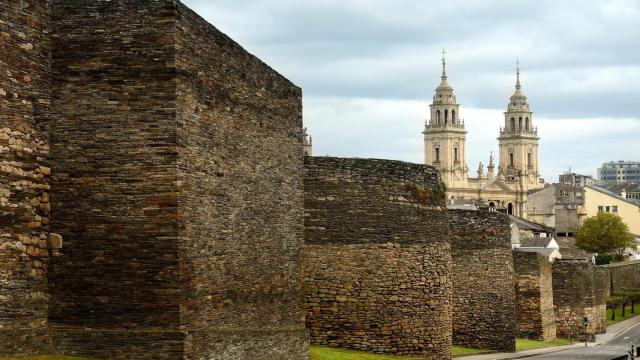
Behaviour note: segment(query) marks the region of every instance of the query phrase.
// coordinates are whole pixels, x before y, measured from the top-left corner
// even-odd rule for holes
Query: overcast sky
[[[377,0],[183,0],[186,4],[255,55],[302,88],[304,96],[304,121],[314,138],[314,155],[371,157],[423,162],[423,128],[429,104],[440,78],[442,46],[446,47],[449,80],[461,105],[460,116],[466,120],[468,165],[473,176],[480,160],[487,163],[490,151],[497,152],[497,136],[509,98],[514,89],[516,56],[520,59],[523,89],[534,112],[533,125],[539,127],[541,171],[547,181],[557,181],[557,175],[567,170],[596,175],[596,169],[604,160],[640,160],[640,0],[549,1],[545,0],[519,1],[487,0],[477,1]]]

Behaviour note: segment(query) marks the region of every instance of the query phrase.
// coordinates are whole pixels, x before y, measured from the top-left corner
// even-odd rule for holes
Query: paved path
[[[631,342],[640,346],[640,315],[608,327],[606,334],[598,335],[595,343],[589,343],[587,348],[583,344],[577,344],[547,348],[522,351],[511,353],[501,353],[460,357],[455,359],[466,360],[496,360],[517,359],[526,358],[538,360],[566,360],[570,359],[599,360],[608,360],[618,355],[624,355],[630,348]]]

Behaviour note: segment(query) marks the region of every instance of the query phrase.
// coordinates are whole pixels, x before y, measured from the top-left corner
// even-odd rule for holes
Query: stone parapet
[[[49,239],[50,207],[49,129],[50,97],[49,56],[50,49],[48,16],[45,0],[21,1],[0,0],[0,340],[0,355],[36,355],[50,351],[50,338],[47,332],[47,283],[48,259],[52,254],[59,255],[59,248],[52,249]]]
[[[447,223],[444,193],[439,190],[440,180],[438,172],[427,166],[387,160],[333,158],[329,157],[305,157],[305,245],[303,253],[305,276],[306,325],[309,331],[311,343],[374,352],[424,356],[430,359],[449,359],[451,355],[451,307],[450,248],[446,237]]]
[[[552,265],[545,256],[531,252],[514,251],[514,266],[516,277],[515,291],[516,295],[516,307],[517,337],[533,339],[544,341],[553,341],[556,337],[556,326],[553,300],[552,277]]]
[[[449,210],[449,232],[451,244],[453,297],[453,344],[457,345],[506,351],[514,351],[516,330],[515,311],[515,291],[514,286],[515,278],[510,235],[510,222],[508,216],[496,212],[459,210]]]

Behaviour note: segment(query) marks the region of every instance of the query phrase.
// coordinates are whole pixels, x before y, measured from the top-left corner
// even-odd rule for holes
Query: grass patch
[[[557,346],[568,345],[572,344],[571,340],[563,339],[555,339],[557,340],[547,342],[535,340],[518,338],[516,341],[516,351],[520,351],[527,350]]]
[[[611,320],[612,314],[613,309],[607,309],[607,325],[611,325],[633,317],[640,315],[640,304],[636,304],[635,309],[635,313],[631,315],[631,306],[627,306],[625,313],[625,318],[622,317],[622,309],[623,308],[619,307],[615,309],[615,320]]]
[[[457,346],[454,345],[452,348],[452,356],[456,357],[459,356],[464,356],[482,354],[491,353],[496,352],[492,350],[482,349],[471,348],[467,347]]]
[[[415,360],[420,359],[419,357],[387,355],[370,353],[352,350],[334,348],[318,346],[311,346],[310,356],[311,354],[311,360]]]

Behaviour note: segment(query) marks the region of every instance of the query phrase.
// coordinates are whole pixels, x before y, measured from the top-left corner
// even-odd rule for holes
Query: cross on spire
[[[442,78],[443,80],[446,79],[447,75],[446,74],[446,57],[445,59],[446,52],[444,47],[443,46],[442,53],[442,64],[443,68],[442,73]]]
[[[520,72],[519,63],[519,59],[517,56],[516,62],[516,66],[517,80],[516,87],[519,88],[520,88]]]

